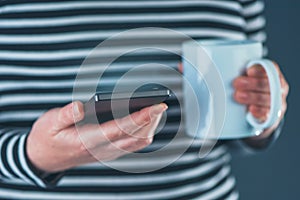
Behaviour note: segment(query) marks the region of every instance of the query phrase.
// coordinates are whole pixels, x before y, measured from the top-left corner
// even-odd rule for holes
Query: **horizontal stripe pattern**
[[[173,0],[165,1],[147,1],[142,1],[87,1],[83,2],[78,1],[78,2],[71,1],[50,3],[45,3],[41,5],[40,3],[25,3],[16,5],[10,4],[3,6],[1,10],[2,14],[11,13],[32,12],[49,11],[72,10],[78,10],[96,8],[121,8],[120,10],[116,9],[118,13],[124,11],[124,8],[130,8],[130,9],[138,7],[139,8],[152,8],[150,7],[166,8],[171,9],[169,8],[177,7],[182,8],[186,6],[210,6],[214,8],[223,8],[229,10],[238,10],[240,7],[240,5],[233,3],[229,1],[196,1],[192,0],[180,1],[171,1]]]
[[[143,13],[139,15],[134,14],[134,15],[129,14],[125,15],[100,15],[102,16],[97,15],[68,17],[53,18],[33,19],[20,19],[16,20],[10,19],[0,19],[0,28],[24,28],[33,27],[56,26],[66,26],[86,24],[87,23],[92,24],[102,23],[100,24],[110,23],[137,23],[141,22],[145,23],[150,22],[171,22],[175,20],[179,22],[184,21],[202,21],[209,20],[213,22],[225,23],[230,25],[237,26],[243,26],[245,25],[243,20],[238,18],[233,17],[222,14],[216,15],[208,13],[191,13],[185,12],[183,16],[181,12],[178,13],[154,15],[155,14],[147,14]]]
[[[0,139],[1,156],[0,163],[1,174],[4,180],[7,179],[20,179],[30,184],[37,184],[41,186],[45,186],[45,184],[33,173],[29,167],[25,158],[25,149],[24,149],[26,138],[29,130],[23,129],[11,129],[9,130],[5,129],[5,134],[1,132]]]
[[[94,41],[92,44],[96,45],[105,39],[122,31],[122,30],[108,30],[104,32],[100,31],[80,31],[68,33],[37,34],[32,34],[28,35],[24,34],[0,34],[0,41],[3,47],[6,45],[6,47],[12,46],[18,48],[15,44],[22,45],[20,46],[29,45],[34,46],[34,44],[43,46],[48,45],[56,47],[61,44],[70,46],[79,41],[82,46],[86,44],[82,41]],[[195,27],[187,28],[183,29],[179,27],[172,29],[179,32],[184,34],[192,36],[193,38],[202,37],[207,37],[232,38],[243,39],[245,34],[239,31],[219,29],[214,27],[208,28]],[[166,32],[159,32],[153,33],[152,37],[162,38],[167,39],[173,36],[174,38],[174,35],[167,34]],[[133,34],[127,37],[130,39],[134,38],[137,39],[138,37],[143,38],[147,37],[147,32],[140,30],[137,34]]]
[[[170,28],[196,39],[209,39],[220,38],[243,39],[249,38],[266,44],[266,35],[264,31],[265,21],[263,15],[264,5],[261,1],[253,0],[129,0],[122,1],[106,0],[83,1],[77,0],[29,0],[25,0],[0,1],[0,146],[1,150],[0,169],[0,198],[7,199],[156,199],[238,199],[238,194],[235,189],[235,180],[231,175],[230,164],[230,156],[224,142],[219,142],[206,158],[199,159],[198,150],[205,145],[201,140],[192,141],[184,133],[184,129],[177,124],[181,119],[181,109],[178,102],[183,99],[181,88],[182,80],[156,65],[137,71],[124,82],[125,85],[133,85],[140,81],[161,82],[173,86],[177,96],[169,99],[166,124],[155,136],[153,144],[139,152],[148,153],[164,148],[174,138],[176,131],[180,135],[159,158],[150,156],[137,160],[128,156],[109,163],[112,167],[130,169],[146,169],[168,162],[176,152],[190,145],[183,155],[167,167],[147,173],[134,174],[118,171],[100,163],[79,166],[66,172],[56,188],[48,188],[48,183],[36,176],[27,160],[25,147],[27,135],[33,122],[46,111],[54,107],[61,107],[72,100],[72,92],[76,75],[82,62],[95,46],[112,36],[128,29],[146,27],[155,27]],[[130,35],[123,44],[116,43],[97,52],[97,58],[90,63],[84,71],[80,87],[81,91],[88,89],[92,82],[90,78],[104,70],[106,61],[121,52],[132,49],[138,49],[119,58],[106,70],[99,84],[99,90],[111,90],[122,75],[136,66],[151,63],[163,64],[176,71],[180,58],[182,40],[160,31],[150,34],[146,31],[140,31],[134,35]],[[151,48],[139,49],[145,45],[149,47],[160,47],[178,54]],[[77,98],[84,100],[88,99],[86,92],[77,94]]]

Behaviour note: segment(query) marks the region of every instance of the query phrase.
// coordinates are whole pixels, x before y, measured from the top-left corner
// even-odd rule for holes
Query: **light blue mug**
[[[258,135],[265,129],[272,126],[279,118],[281,113],[281,86],[279,76],[273,63],[269,60],[263,58],[263,48],[261,43],[248,40],[235,41],[237,40],[203,40],[201,41],[188,41],[184,43],[182,49],[184,82],[183,84],[185,129],[188,135],[198,138],[227,139],[231,139],[249,137]],[[269,81],[271,97],[271,103],[270,112],[266,121],[260,122],[248,112],[246,106],[236,103],[233,98],[234,90],[232,86],[233,79],[245,73],[246,69],[256,64],[261,65],[266,71]],[[193,102],[192,97],[195,97]]]

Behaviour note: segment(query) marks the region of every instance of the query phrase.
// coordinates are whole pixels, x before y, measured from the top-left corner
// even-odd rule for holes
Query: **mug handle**
[[[272,61],[265,59],[259,59],[257,60],[253,60],[248,63],[247,68],[247,69],[254,65],[260,64],[265,70],[269,80],[271,101],[270,110],[268,118],[265,122],[261,123],[249,112],[247,114],[246,118],[248,122],[251,126],[255,128],[255,133],[256,135],[260,134],[263,130],[272,126],[279,118],[281,114],[282,99],[281,90],[281,85],[279,76],[275,66]]]

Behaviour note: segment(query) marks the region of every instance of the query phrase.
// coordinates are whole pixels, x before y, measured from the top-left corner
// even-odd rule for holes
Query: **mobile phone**
[[[111,92],[99,92],[94,95],[89,101],[85,103],[85,120],[92,121],[91,117],[96,115],[98,123],[100,123],[114,119],[123,117],[134,112],[139,110],[145,107],[161,103],[167,100],[171,95],[170,90],[163,86],[158,84],[146,84],[136,90],[132,93],[125,90],[124,91],[115,93]]]

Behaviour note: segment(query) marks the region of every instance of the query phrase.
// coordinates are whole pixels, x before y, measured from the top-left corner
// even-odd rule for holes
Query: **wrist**
[[[30,159],[28,152],[28,140],[29,136],[28,134],[25,141],[24,150],[24,157],[28,166],[28,167],[32,173],[42,181],[45,185],[44,185],[41,187],[54,188],[58,182],[63,176],[65,172],[64,171],[56,172],[49,172],[42,169],[36,166]]]

